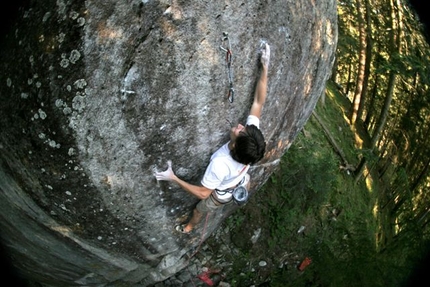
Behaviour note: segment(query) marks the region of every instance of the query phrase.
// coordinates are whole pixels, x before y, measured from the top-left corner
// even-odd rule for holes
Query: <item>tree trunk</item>
[[[363,85],[361,93],[361,98],[359,106],[357,113],[357,117],[361,122],[367,97],[367,93],[369,81],[370,73],[370,69],[372,61],[372,51],[373,45],[372,36],[371,13],[371,7],[370,0],[365,0],[366,10],[366,52],[365,61],[364,74]]]
[[[352,103],[352,107],[350,119],[350,123],[352,126],[356,124],[355,123],[357,117],[357,113],[359,108],[361,99],[361,95],[363,88],[363,84],[365,76],[366,52],[367,47],[366,38],[367,38],[366,33],[366,23],[365,23],[363,10],[361,2],[363,0],[356,0],[357,8],[357,18],[359,29],[359,48],[358,53],[359,55],[357,71],[357,78],[355,84],[355,89]]]
[[[378,90],[379,86],[379,75],[375,75],[375,79],[373,85],[371,96],[370,100],[368,104],[368,108],[366,110],[366,114],[364,122],[364,125],[368,133],[370,134],[370,130],[372,129],[372,124],[371,124],[373,120],[375,112],[375,108],[374,104],[376,100]],[[376,68],[377,70],[377,66],[376,64]]]
[[[331,75],[331,81],[332,81],[337,84],[338,82],[337,83],[338,70],[337,72],[338,66],[338,57],[335,57],[335,59],[332,70]]]
[[[344,93],[348,98],[350,93],[352,77],[353,73],[354,65],[352,65],[353,60],[351,60],[347,62],[349,62],[348,69],[348,74],[347,78],[346,87],[344,91]],[[349,57],[351,58],[353,57],[350,53]],[[353,50],[352,48],[351,50]]]
[[[375,147],[376,144],[380,138],[382,130],[385,126],[389,113],[390,108],[394,93],[394,89],[396,84],[397,78],[397,71],[391,69],[389,73],[389,77],[383,106],[378,119],[375,130],[372,136],[371,143],[371,147]],[[398,8],[398,4],[396,0],[390,0],[390,7],[391,11],[390,18],[392,28],[390,42],[390,46],[391,56],[401,53],[400,45],[401,37],[401,23],[399,18],[401,18],[401,12]],[[391,61],[394,62],[393,56]]]

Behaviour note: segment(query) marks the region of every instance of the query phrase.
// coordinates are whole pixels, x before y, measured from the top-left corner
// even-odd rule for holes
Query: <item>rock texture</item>
[[[258,46],[266,40],[272,47],[268,95],[261,126],[267,142],[267,152],[263,161],[251,169],[253,193],[265,182],[308,119],[329,77],[337,41],[336,1],[283,0],[277,1],[155,1],[148,0],[100,1],[46,0],[31,2],[1,45],[0,192],[0,223],[2,243],[8,251],[14,264],[25,276],[46,286],[112,286],[149,286],[172,276],[186,266],[188,256],[236,207],[231,205],[206,219],[191,237],[173,232],[173,225],[191,212],[197,200],[176,186],[155,182],[152,170],[166,168],[166,161],[171,159],[178,176],[198,184],[211,154],[228,139],[229,122],[244,122],[249,110],[258,71]],[[227,31],[233,53],[233,78],[236,95],[233,104],[227,100],[228,82],[225,54],[219,47],[226,44],[222,33]]]

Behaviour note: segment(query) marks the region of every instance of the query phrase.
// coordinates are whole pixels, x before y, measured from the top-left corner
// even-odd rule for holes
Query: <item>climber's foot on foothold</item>
[[[187,234],[191,233],[192,230],[188,230],[187,232],[186,228],[186,224],[179,224],[181,225],[177,225],[175,228],[176,231],[181,232],[179,233]]]

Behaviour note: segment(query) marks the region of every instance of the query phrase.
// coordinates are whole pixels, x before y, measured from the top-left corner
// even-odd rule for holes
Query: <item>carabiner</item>
[[[232,62],[232,53],[230,49],[227,49],[226,52],[226,60],[228,67],[230,67]]]
[[[220,45],[220,49],[226,53],[226,57],[227,73],[230,87],[229,88],[228,95],[227,97],[230,103],[233,103],[234,99],[234,96],[235,92],[233,86],[232,64],[232,55],[231,44],[227,32],[223,32],[222,44]],[[227,47],[225,48],[224,49],[223,45],[226,40],[227,42]]]
[[[228,99],[230,103],[233,103],[234,99],[234,96],[235,92],[233,87],[231,86],[228,93]]]

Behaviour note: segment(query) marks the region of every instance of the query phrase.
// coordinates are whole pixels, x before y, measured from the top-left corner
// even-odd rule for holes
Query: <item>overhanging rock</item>
[[[147,286],[168,278],[186,266],[188,255],[199,243],[203,225],[193,235],[186,237],[173,231],[173,225],[192,211],[197,199],[175,186],[156,182],[152,174],[153,170],[166,168],[166,161],[171,160],[178,175],[187,181],[199,183],[211,154],[228,139],[229,122],[244,122],[249,110],[258,73],[258,48],[263,40],[271,45],[268,96],[260,125],[267,142],[267,152],[262,162],[251,168],[253,192],[265,182],[308,119],[324,89],[332,67],[337,40],[336,1],[201,1],[83,1],[49,0],[30,4],[2,43],[1,50],[1,111],[0,222],[2,242],[10,253],[15,266],[29,279],[52,286],[117,284]],[[224,53],[221,49],[223,33],[227,31],[233,53],[233,77],[236,94],[233,104],[227,100],[228,80]],[[210,216],[203,238],[207,237],[235,207],[231,206]]]

